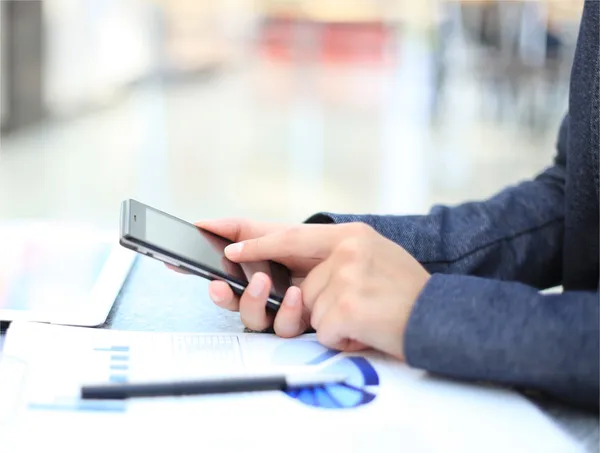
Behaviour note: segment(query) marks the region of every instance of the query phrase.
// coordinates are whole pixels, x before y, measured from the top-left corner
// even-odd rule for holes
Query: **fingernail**
[[[240,254],[243,248],[243,243],[233,243],[235,244],[228,245],[224,250],[227,255],[231,256],[235,256]]]
[[[297,288],[293,287],[292,287],[288,289],[287,294],[285,298],[285,304],[290,307],[294,307],[299,303],[300,299],[300,292]]]
[[[249,293],[252,297],[259,297],[262,293],[265,287],[265,283],[263,279],[259,277],[254,277],[251,281],[247,289]]]
[[[214,293],[214,291],[210,290],[209,291],[209,295],[213,302],[218,303],[222,302],[224,299],[220,296]]]

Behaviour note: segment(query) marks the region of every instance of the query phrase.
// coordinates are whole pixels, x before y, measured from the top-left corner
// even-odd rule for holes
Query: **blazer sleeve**
[[[417,300],[408,322],[404,340],[405,355],[408,365],[446,376],[466,380],[487,381],[524,389],[535,390],[597,411],[599,398],[599,308],[597,292],[572,291],[559,294],[542,294],[534,288],[517,282],[506,282],[472,276],[433,274]]]

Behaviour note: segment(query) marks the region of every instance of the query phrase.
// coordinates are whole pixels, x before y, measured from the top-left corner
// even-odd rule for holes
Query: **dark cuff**
[[[333,223],[338,224],[343,223],[362,222],[372,224],[377,217],[378,216],[369,216],[353,214],[339,214],[328,212],[320,212],[308,218],[304,223],[327,224],[331,224]]]
[[[329,215],[325,213],[318,213],[313,215],[303,222],[303,223],[314,224],[328,224],[335,223],[334,219]]]

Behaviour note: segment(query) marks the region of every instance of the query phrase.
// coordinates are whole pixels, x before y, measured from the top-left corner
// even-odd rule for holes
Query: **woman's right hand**
[[[303,305],[301,292],[298,286],[304,279],[310,270],[319,264],[318,260],[289,257],[279,261],[292,272],[292,285],[287,291],[281,306],[276,315],[266,310],[266,302],[270,292],[272,283],[267,275],[261,272],[254,274],[248,286],[241,297],[236,296],[227,283],[220,281],[211,281],[209,287],[209,294],[214,303],[220,307],[233,311],[239,311],[241,319],[245,326],[252,330],[260,331],[272,327],[277,335],[283,337],[293,337],[304,333],[310,326],[310,314]],[[291,228],[291,225],[268,223],[261,223],[243,219],[222,219],[218,220],[197,222],[197,226],[237,243],[245,240],[259,238],[263,236]]]

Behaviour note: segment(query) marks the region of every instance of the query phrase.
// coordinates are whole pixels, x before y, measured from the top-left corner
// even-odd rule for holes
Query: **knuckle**
[[[348,225],[348,226],[353,236],[362,237],[370,235],[370,234],[374,231],[372,227],[367,224],[363,222],[354,222],[349,224]]]
[[[299,227],[295,226],[288,228],[281,234],[280,238],[282,239],[279,245],[280,252],[286,255],[291,255],[294,246],[298,241],[301,235],[301,231]]]
[[[248,222],[246,219],[235,217],[231,218],[226,218],[222,220],[222,231],[219,232],[220,235],[234,242],[238,242],[244,239],[246,230],[247,232]]]
[[[300,228],[296,226],[292,226],[292,227],[287,228],[284,233],[284,238],[286,243],[295,241],[298,237],[300,233]]]
[[[339,315],[345,322],[349,322],[353,320],[356,315],[357,310],[357,306],[356,297],[352,294],[344,295],[338,301],[337,308]]]
[[[353,266],[345,265],[346,266],[341,266],[336,275],[337,279],[342,286],[342,287],[347,288],[354,285],[358,276]]]
[[[339,245],[337,251],[341,258],[347,261],[353,261],[358,259],[362,256],[364,249],[362,242],[358,237],[353,236],[349,238],[342,241]]]
[[[243,236],[243,231],[245,230],[246,222],[245,220],[239,219],[234,219],[233,222],[232,240],[235,242],[242,240]]]

